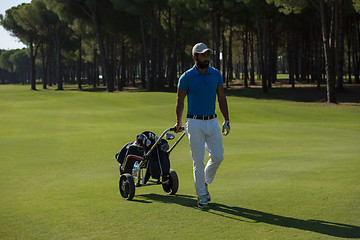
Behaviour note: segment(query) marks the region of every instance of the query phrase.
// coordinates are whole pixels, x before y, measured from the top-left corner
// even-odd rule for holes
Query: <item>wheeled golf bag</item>
[[[171,152],[183,137],[185,133],[182,134],[170,149],[167,140],[171,140],[175,139],[175,135],[168,132],[172,131],[175,132],[175,128],[166,129],[158,138],[154,133],[147,131],[137,135],[135,142],[130,142],[124,145],[121,149],[115,156],[120,166],[119,191],[124,200],[132,200],[135,195],[135,188],[139,187],[155,185],[161,185],[165,193],[169,195],[174,195],[178,191],[179,183],[178,177],[176,172],[174,169],[170,169],[170,163],[169,156]],[[140,163],[139,169],[133,173],[133,168],[136,161]]]
[[[156,142],[157,138],[155,134],[149,131],[146,131],[136,136],[136,142],[130,142],[124,145],[120,151],[115,155],[116,160],[120,163],[120,174],[127,173],[131,173],[135,162],[137,161],[140,163],[144,160],[144,156],[146,153],[153,145]],[[167,151],[169,148],[168,142],[162,138],[160,142],[150,154],[144,183],[146,183],[150,177],[150,176],[155,179],[160,179],[161,175],[162,176],[168,175],[170,170],[170,162],[169,157]]]

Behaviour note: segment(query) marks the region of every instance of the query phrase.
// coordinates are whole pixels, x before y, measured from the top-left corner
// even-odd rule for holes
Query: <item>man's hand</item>
[[[177,122],[174,127],[175,129],[175,133],[178,133],[183,131],[182,124],[181,122]]]
[[[225,120],[222,126],[222,132],[224,136],[228,135],[230,131],[230,124],[228,120]]]

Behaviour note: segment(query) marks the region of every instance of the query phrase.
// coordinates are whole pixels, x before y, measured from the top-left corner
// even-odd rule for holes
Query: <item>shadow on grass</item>
[[[97,88],[91,87],[82,87],[82,89],[74,88],[70,88],[70,87],[65,90],[70,91],[76,91],[89,92],[93,93],[102,92],[107,92],[107,91],[106,87],[95,87]]]
[[[82,89],[79,89],[75,87],[71,86],[69,87],[65,87],[64,89],[68,91],[78,91],[94,93],[103,92],[108,92],[106,86],[99,86],[95,87],[91,86],[83,86]],[[130,87],[123,87],[125,88],[121,91],[116,90],[118,89],[114,89],[113,93],[130,92],[151,92],[147,89]]]
[[[261,88],[252,88],[230,89],[226,89],[226,95],[229,96],[242,97],[258,99],[273,100],[282,100],[302,102],[326,102],[326,88],[317,89],[316,87],[298,87],[293,89],[288,87],[275,87],[269,90],[265,94]],[[339,90],[336,96],[339,103],[360,103],[360,86],[356,85],[349,85],[344,87],[340,92]]]
[[[264,223],[284,227],[291,228],[323,234],[336,237],[347,238],[360,238],[360,227],[358,226],[344,224],[311,219],[305,220],[282,216],[255,210],[233,206],[229,206],[217,203],[210,203],[210,209],[206,211],[209,213],[239,221],[255,223]],[[154,201],[162,202],[167,204],[171,203],[193,208],[197,210],[202,210],[196,207],[196,197],[185,195],[178,195],[172,196],[153,194],[138,195],[145,199],[145,202]]]

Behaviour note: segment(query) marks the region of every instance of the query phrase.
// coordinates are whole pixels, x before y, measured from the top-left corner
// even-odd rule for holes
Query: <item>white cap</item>
[[[208,48],[204,43],[198,43],[196,44],[195,44],[192,50],[192,54],[193,56],[197,53],[205,53],[206,51],[210,51],[211,54],[213,52],[212,49]]]

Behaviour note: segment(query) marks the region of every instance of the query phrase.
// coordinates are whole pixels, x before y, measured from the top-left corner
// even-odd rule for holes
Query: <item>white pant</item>
[[[185,126],[185,131],[188,136],[192,160],[193,160],[193,171],[196,194],[200,196],[206,194],[205,183],[210,184],[213,180],[215,176],[216,172],[222,161],[224,152],[222,142],[222,138],[217,118],[209,120],[202,120],[187,118]],[[209,151],[209,156],[210,158],[205,167],[205,150]]]

